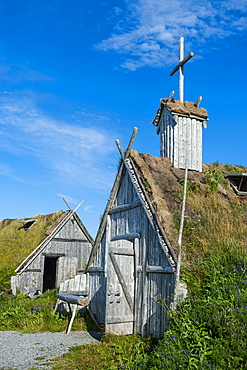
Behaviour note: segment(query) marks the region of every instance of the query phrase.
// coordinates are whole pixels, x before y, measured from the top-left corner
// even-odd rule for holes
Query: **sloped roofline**
[[[160,99],[160,106],[157,111],[156,115],[152,123],[155,126],[159,126],[160,121],[164,108],[166,108],[168,112],[170,112],[175,115],[193,118],[194,118],[203,122],[202,123],[208,120],[208,114],[206,110],[207,109],[197,107],[195,103],[184,101],[186,102],[181,102],[178,100],[174,100],[173,98],[170,102],[168,99]]]
[[[70,210],[66,212],[65,211],[65,216],[46,238],[32,251],[16,269],[15,272],[19,274],[21,274],[27,267],[37,256],[37,255],[41,253],[47,245],[61,229],[73,216],[74,218],[84,234],[88,240],[92,245],[94,244],[94,240],[93,239],[84,225],[75,211]]]
[[[165,235],[164,231],[157,218],[150,201],[148,195],[145,190],[140,180],[134,163],[129,155],[125,160],[121,159],[121,163],[114,183],[111,192],[110,196],[103,215],[101,221],[95,241],[94,245],[89,258],[85,271],[89,271],[88,270],[94,261],[105,231],[107,222],[107,217],[113,205],[119,190],[121,182],[122,177],[125,171],[127,171],[143,205],[143,206],[150,221],[154,226],[158,235],[161,245],[170,262],[172,267],[174,268],[176,264],[175,254],[170,244]],[[141,189],[143,196],[140,196],[140,191],[138,191],[138,186],[140,190]],[[130,176],[132,171],[134,176]]]

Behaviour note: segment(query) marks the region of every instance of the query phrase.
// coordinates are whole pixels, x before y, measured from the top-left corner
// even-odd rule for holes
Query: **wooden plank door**
[[[120,240],[109,243],[107,265],[107,274],[106,319],[106,331],[116,334],[133,334],[134,330],[134,315],[135,293],[135,266],[134,245],[133,241],[123,240]]]

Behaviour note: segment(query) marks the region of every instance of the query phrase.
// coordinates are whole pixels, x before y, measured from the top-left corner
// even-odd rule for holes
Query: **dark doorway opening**
[[[56,285],[57,265],[58,257],[45,257],[44,267],[43,282],[43,294],[46,290],[51,289],[55,289]]]

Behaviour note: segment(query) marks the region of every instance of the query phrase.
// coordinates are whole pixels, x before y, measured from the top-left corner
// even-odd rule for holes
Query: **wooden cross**
[[[172,76],[175,72],[179,70],[179,98],[182,103],[184,100],[184,64],[190,60],[194,55],[193,51],[189,53],[185,59],[184,56],[184,38],[182,37],[180,37],[179,44],[179,62],[177,66],[170,72],[170,76]]]

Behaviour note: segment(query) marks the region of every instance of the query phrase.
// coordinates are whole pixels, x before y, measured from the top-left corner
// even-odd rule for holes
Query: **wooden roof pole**
[[[85,271],[87,271],[92,263],[96,255],[97,249],[99,248],[101,241],[102,237],[104,233],[107,221],[107,217],[108,213],[112,207],[119,188],[120,183],[122,175],[124,168],[124,164],[122,158],[119,170],[114,183],[103,215],[101,219],[101,221],[96,237],[94,245],[87,264]],[[129,154],[134,142],[138,129],[137,127],[134,127],[130,141],[125,153],[122,151],[123,156],[125,159],[128,158]],[[120,142],[116,139],[116,143]]]
[[[79,207],[83,204],[84,200],[80,202],[74,210],[72,209],[67,201],[63,196],[62,198],[66,204],[70,211],[72,211],[72,213],[75,213]]]

